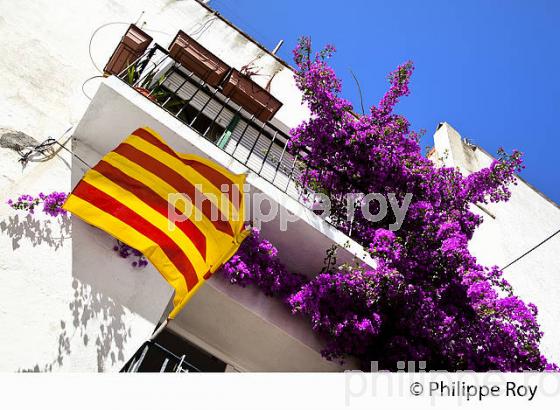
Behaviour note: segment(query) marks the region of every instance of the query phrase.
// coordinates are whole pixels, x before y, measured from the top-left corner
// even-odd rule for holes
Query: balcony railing
[[[173,353],[164,347],[153,341],[146,341],[125,365],[121,371],[130,373],[141,372],[173,372],[177,373],[194,372],[202,372],[199,369],[187,361],[186,355],[178,356]]]
[[[156,43],[120,73],[118,77],[169,113],[251,170],[306,206],[310,206],[311,195],[308,190],[302,189],[298,181],[304,180],[307,171],[300,160],[305,154],[292,155],[287,148],[289,137],[286,128],[269,121],[263,122],[227,97],[220,86],[212,86],[171,58],[167,51]]]

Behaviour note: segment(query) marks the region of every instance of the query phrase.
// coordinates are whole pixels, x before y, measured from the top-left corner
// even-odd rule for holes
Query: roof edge
[[[294,67],[287,63],[286,61],[274,54],[269,50],[262,44],[246,33],[226,18],[218,11],[202,1],[203,0],[195,0],[199,5],[206,9],[217,17],[226,24],[235,30],[244,37],[252,43],[272,57],[287,68],[294,72],[296,71]]]

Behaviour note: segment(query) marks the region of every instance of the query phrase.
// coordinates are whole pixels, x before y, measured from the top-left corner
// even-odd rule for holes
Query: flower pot
[[[230,69],[230,67],[217,57],[185,33],[183,31],[179,31],[169,48],[169,52],[170,56],[201,79],[213,87],[217,87],[223,80]]]
[[[153,101],[156,101],[156,97],[152,94],[151,96],[150,94],[150,90],[147,89],[143,87],[135,87],[133,88],[141,94]]]
[[[234,68],[223,87],[223,93],[256,117],[263,122],[270,121],[283,104],[267,91],[248,77],[242,74]]]
[[[118,75],[143,54],[146,50],[152,41],[152,37],[148,35],[143,31],[131,23],[112,55],[104,69],[105,74],[109,74]]]

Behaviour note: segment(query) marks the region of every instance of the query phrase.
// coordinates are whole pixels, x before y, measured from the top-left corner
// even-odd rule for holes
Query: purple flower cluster
[[[244,287],[251,284],[256,286],[260,289],[267,295],[277,297],[285,301],[302,286],[305,281],[305,277],[301,275],[289,272],[286,269],[280,262],[277,256],[277,249],[268,241],[261,238],[259,230],[253,227],[251,235],[244,240],[236,254],[229,261],[225,263],[221,269],[222,274],[232,283]]]
[[[310,280],[290,273],[280,264],[271,244],[259,238],[258,233],[245,241],[237,255],[226,264],[224,272],[231,282],[245,286],[252,283],[268,294],[282,298],[294,312],[308,318],[314,331],[326,340],[324,355],[330,359],[340,359],[350,355],[359,359],[367,370],[371,361],[378,361],[381,368],[395,369],[398,361],[409,360],[426,361],[428,368],[445,370],[510,371],[558,369],[540,354],[539,345],[542,334],[536,319],[536,307],[517,298],[499,269],[480,266],[468,250],[468,242],[483,219],[471,211],[472,204],[505,201],[510,197],[509,185],[516,183],[516,173],[523,168],[520,152],[507,155],[503,150],[489,167],[464,177],[457,169],[436,166],[421,153],[418,134],[412,131],[406,118],[393,112],[396,103],[410,92],[409,81],[414,66],[409,62],[399,67],[389,76],[390,88],[380,102],[364,115],[353,114],[351,103],[340,97],[341,83],[325,60],[335,51],[332,46],[312,56],[310,39],[304,37],[293,52],[297,66],[296,81],[311,112],[311,117],[292,131],[290,148],[294,153],[304,149],[309,153],[301,159],[310,170],[302,174],[301,184],[329,195],[332,205],[331,222],[365,247],[377,261],[377,267],[331,267]],[[391,214],[382,221],[371,222],[357,209],[352,223],[347,221],[346,194],[353,192],[394,193],[401,203],[408,192],[414,195],[402,227],[395,233],[387,229],[395,218]]]
[[[137,268],[142,268],[148,265],[148,262],[145,256],[139,251],[133,248],[121,241],[117,240],[115,245],[113,249],[119,256],[125,259],[132,257],[133,259],[131,263],[132,267]]]
[[[402,279],[397,273],[386,267],[376,270],[372,270],[365,267],[353,268],[346,266],[341,266],[334,272],[323,273],[308,282],[297,292],[288,299],[293,313],[302,314],[310,318],[313,330],[323,336],[327,342],[327,346],[322,352],[325,357],[332,359],[350,354],[360,357],[367,356],[370,349],[374,345],[382,330],[381,300],[386,297],[383,293],[387,291],[390,286],[397,287],[397,283],[401,283]]]
[[[412,193],[414,198],[402,228],[394,233],[387,230],[392,218],[371,223],[358,212],[353,223],[351,236],[371,251],[379,266],[374,270],[353,270],[350,275],[344,270],[333,271],[328,278],[317,277],[308,288],[313,290],[300,304],[300,310],[311,318],[314,327],[325,305],[344,306],[341,317],[360,309],[370,309],[366,318],[377,324],[364,330],[354,327],[352,336],[361,341],[366,334],[370,338],[366,345],[352,346],[345,337],[327,337],[329,354],[336,356],[352,354],[366,361],[376,360],[393,369],[397,360],[425,360],[431,368],[516,371],[527,369],[544,369],[553,367],[539,353],[540,332],[534,306],[527,305],[515,296],[497,268],[488,269],[478,264],[467,248],[468,242],[482,219],[470,211],[471,204],[504,201],[511,195],[508,186],[516,181],[515,174],[522,169],[521,154],[517,151],[510,155],[500,150],[498,158],[489,167],[464,177],[457,169],[436,167],[422,155],[417,134],[410,130],[409,123],[404,117],[393,113],[393,108],[400,98],[409,94],[409,80],[414,68],[410,62],[398,67],[389,77],[390,88],[377,106],[373,106],[368,115],[356,116],[349,102],[339,97],[341,83],[325,61],[332,50],[311,57],[310,40],[304,38],[295,50],[298,84],[313,116],[294,130],[290,146],[294,151],[305,147],[310,153],[304,158],[307,166],[324,171],[315,175],[313,182],[329,194],[335,206],[333,219],[341,230],[349,232],[343,195],[348,192],[394,192],[401,201],[406,193]],[[356,275],[369,280],[369,289],[358,284],[341,297],[340,290],[329,292],[332,283],[352,283]],[[320,332],[325,335],[336,335],[344,320],[336,320]],[[349,296],[361,306],[346,307],[345,301]],[[365,298],[356,297],[352,292],[364,292]]]
[[[67,194],[62,192],[53,192],[46,195],[42,193],[39,194],[39,198],[43,201],[43,212],[53,217],[57,217],[59,215],[66,215],[67,213],[62,207],[67,198]]]
[[[55,192],[57,191],[48,194],[40,193],[36,197],[26,194],[19,196],[15,202],[10,198],[7,202],[7,204],[14,209],[27,211],[30,214],[34,214],[35,208],[42,203],[42,211],[46,214],[52,217],[56,217],[60,215],[66,215],[67,213],[62,207],[67,198],[67,194],[63,192]]]

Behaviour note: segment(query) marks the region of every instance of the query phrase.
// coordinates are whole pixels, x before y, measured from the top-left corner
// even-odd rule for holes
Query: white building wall
[[[116,371],[150,333],[166,305],[147,306],[141,299],[150,296],[157,300],[169,300],[171,289],[153,269],[135,270],[111,251],[113,240],[100,232],[88,232],[88,244],[72,243],[69,221],[60,222],[39,215],[30,218],[9,208],[4,202],[21,194],[70,190],[70,155],[64,152],[48,162],[28,164],[24,170],[17,160],[19,156],[11,149],[0,147],[0,322],[0,371],[36,370],[91,371]],[[23,132],[40,142],[50,136],[57,138],[69,127],[77,125],[90,101],[82,94],[82,84],[86,79],[100,74],[92,65],[88,48],[92,33],[103,24],[114,23],[100,29],[91,44],[91,55],[98,66],[102,68],[130,22],[147,21],[145,28],[160,44],[167,46],[179,28],[192,35],[218,56],[238,69],[251,61],[265,74],[277,72],[271,86],[271,92],[285,103],[276,117],[291,127],[306,116],[289,69],[195,1],[139,0],[94,0],[84,1],[62,0],[38,0],[19,2],[0,0],[0,137],[15,130]],[[92,97],[101,80],[93,79],[84,86],[85,92]],[[78,252],[81,266],[72,266],[72,247]],[[263,85],[269,80],[265,75],[254,78]],[[79,222],[73,226],[75,231],[84,228]]]
[[[484,222],[476,231],[470,243],[470,249],[481,264],[503,268],[560,229],[560,207],[519,177],[517,185],[511,187],[512,195],[509,202],[483,205],[481,209],[474,206],[473,211],[483,216]],[[539,309],[538,320],[544,333],[542,341],[542,350],[546,357],[557,363],[560,362],[560,279],[560,233],[504,270],[504,276],[512,285],[516,294],[526,302],[533,302]],[[457,167],[466,174],[490,165],[493,159],[489,154],[479,147],[465,143],[457,131],[447,123],[443,123],[434,135],[436,157],[442,158],[444,165]]]

